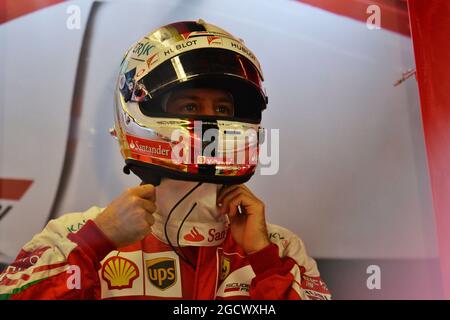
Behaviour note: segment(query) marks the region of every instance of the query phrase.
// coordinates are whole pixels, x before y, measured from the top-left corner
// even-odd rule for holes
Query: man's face
[[[172,93],[166,104],[166,112],[174,114],[194,115],[217,116],[234,116],[234,103],[231,94],[224,90],[205,88],[194,88],[192,89],[181,89]]]

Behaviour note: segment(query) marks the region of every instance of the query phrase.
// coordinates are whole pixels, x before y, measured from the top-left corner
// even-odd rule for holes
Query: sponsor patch
[[[50,247],[48,246],[46,247],[40,248],[28,253],[22,258],[18,258],[7,268],[6,273],[16,273],[29,268],[37,264],[39,260],[45,251],[47,251]]]
[[[230,292],[234,293],[238,293],[243,292],[247,294],[249,293],[249,285],[248,283],[244,283],[232,282],[234,283],[229,283],[225,285],[224,292],[226,293],[230,293]]]
[[[197,229],[196,227],[193,227],[190,232],[191,233],[186,234],[183,238],[187,241],[194,242],[199,242],[204,240],[205,238]]]
[[[208,44],[220,44],[221,46],[222,42],[221,37],[214,35],[209,35],[211,36],[207,36]]]
[[[178,298],[182,298],[182,286],[179,257],[172,251],[164,251],[166,252],[150,253],[144,253],[144,257],[146,271],[145,282],[145,295],[148,296],[161,297]]]
[[[171,145],[166,142],[143,139],[129,135],[126,136],[130,149],[130,151],[136,154],[154,157],[156,158],[171,159]]]
[[[139,270],[135,263],[130,260],[120,256],[114,256],[105,261],[102,268],[102,277],[107,283],[109,289],[122,289],[131,288],[133,284],[133,281],[139,277]]]
[[[250,265],[245,266],[235,270],[228,275],[217,290],[217,296],[220,297],[245,296],[249,296],[249,292],[250,284],[251,280],[255,277],[255,273]]]
[[[165,290],[174,285],[177,281],[176,272],[176,268],[175,259],[164,257],[163,257],[150,260],[146,260],[146,266],[150,282],[156,287],[162,290]]]
[[[180,245],[193,245],[191,244],[200,245],[219,245],[223,242],[227,235],[227,226],[223,223],[215,223],[210,225],[209,228],[201,225],[197,225],[195,222],[185,222],[181,231],[180,241]]]
[[[136,68],[133,68],[133,69],[121,75],[119,79],[119,88],[122,94],[125,101],[128,102],[131,98],[134,87],[134,77],[136,73]]]
[[[143,278],[145,275],[145,270],[143,270],[142,260],[142,256],[141,252],[123,252],[113,251],[108,254],[102,262],[102,267],[99,271],[99,275],[101,287],[101,298],[103,299],[112,297],[133,296],[142,296],[144,293],[143,282]]]
[[[74,233],[80,230],[84,225],[87,221],[86,219],[81,220],[83,221],[73,224],[67,225],[66,228],[69,233]]]
[[[222,280],[222,281],[229,275],[231,268],[231,263],[230,259],[223,257],[222,256],[221,267],[220,280]]]

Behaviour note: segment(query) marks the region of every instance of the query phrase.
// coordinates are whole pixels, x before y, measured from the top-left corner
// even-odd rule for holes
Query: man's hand
[[[155,198],[155,189],[153,185],[147,184],[129,189],[113,201],[94,221],[101,231],[119,248],[132,244],[144,238],[149,233],[154,222],[152,214],[156,211]]]
[[[253,195],[251,191],[246,186],[242,185],[236,185],[224,187],[220,190],[217,201],[219,207],[219,211],[223,214],[228,214],[231,222],[231,233],[234,239],[244,250],[248,254],[256,252],[271,244],[268,237],[264,211],[265,206],[263,202]],[[242,213],[239,212],[238,206],[242,208]]]

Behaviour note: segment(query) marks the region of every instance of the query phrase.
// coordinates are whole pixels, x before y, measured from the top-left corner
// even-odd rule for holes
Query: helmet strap
[[[143,184],[151,184],[155,186],[159,185],[161,181],[161,176],[154,172],[150,172],[148,169],[131,164],[126,164],[123,169],[123,172],[128,175],[132,172],[142,180]]]

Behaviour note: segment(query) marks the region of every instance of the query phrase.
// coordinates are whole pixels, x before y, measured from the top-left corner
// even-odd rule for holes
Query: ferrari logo
[[[229,275],[231,267],[230,259],[222,257],[221,270],[221,274],[220,279],[223,280]]]

